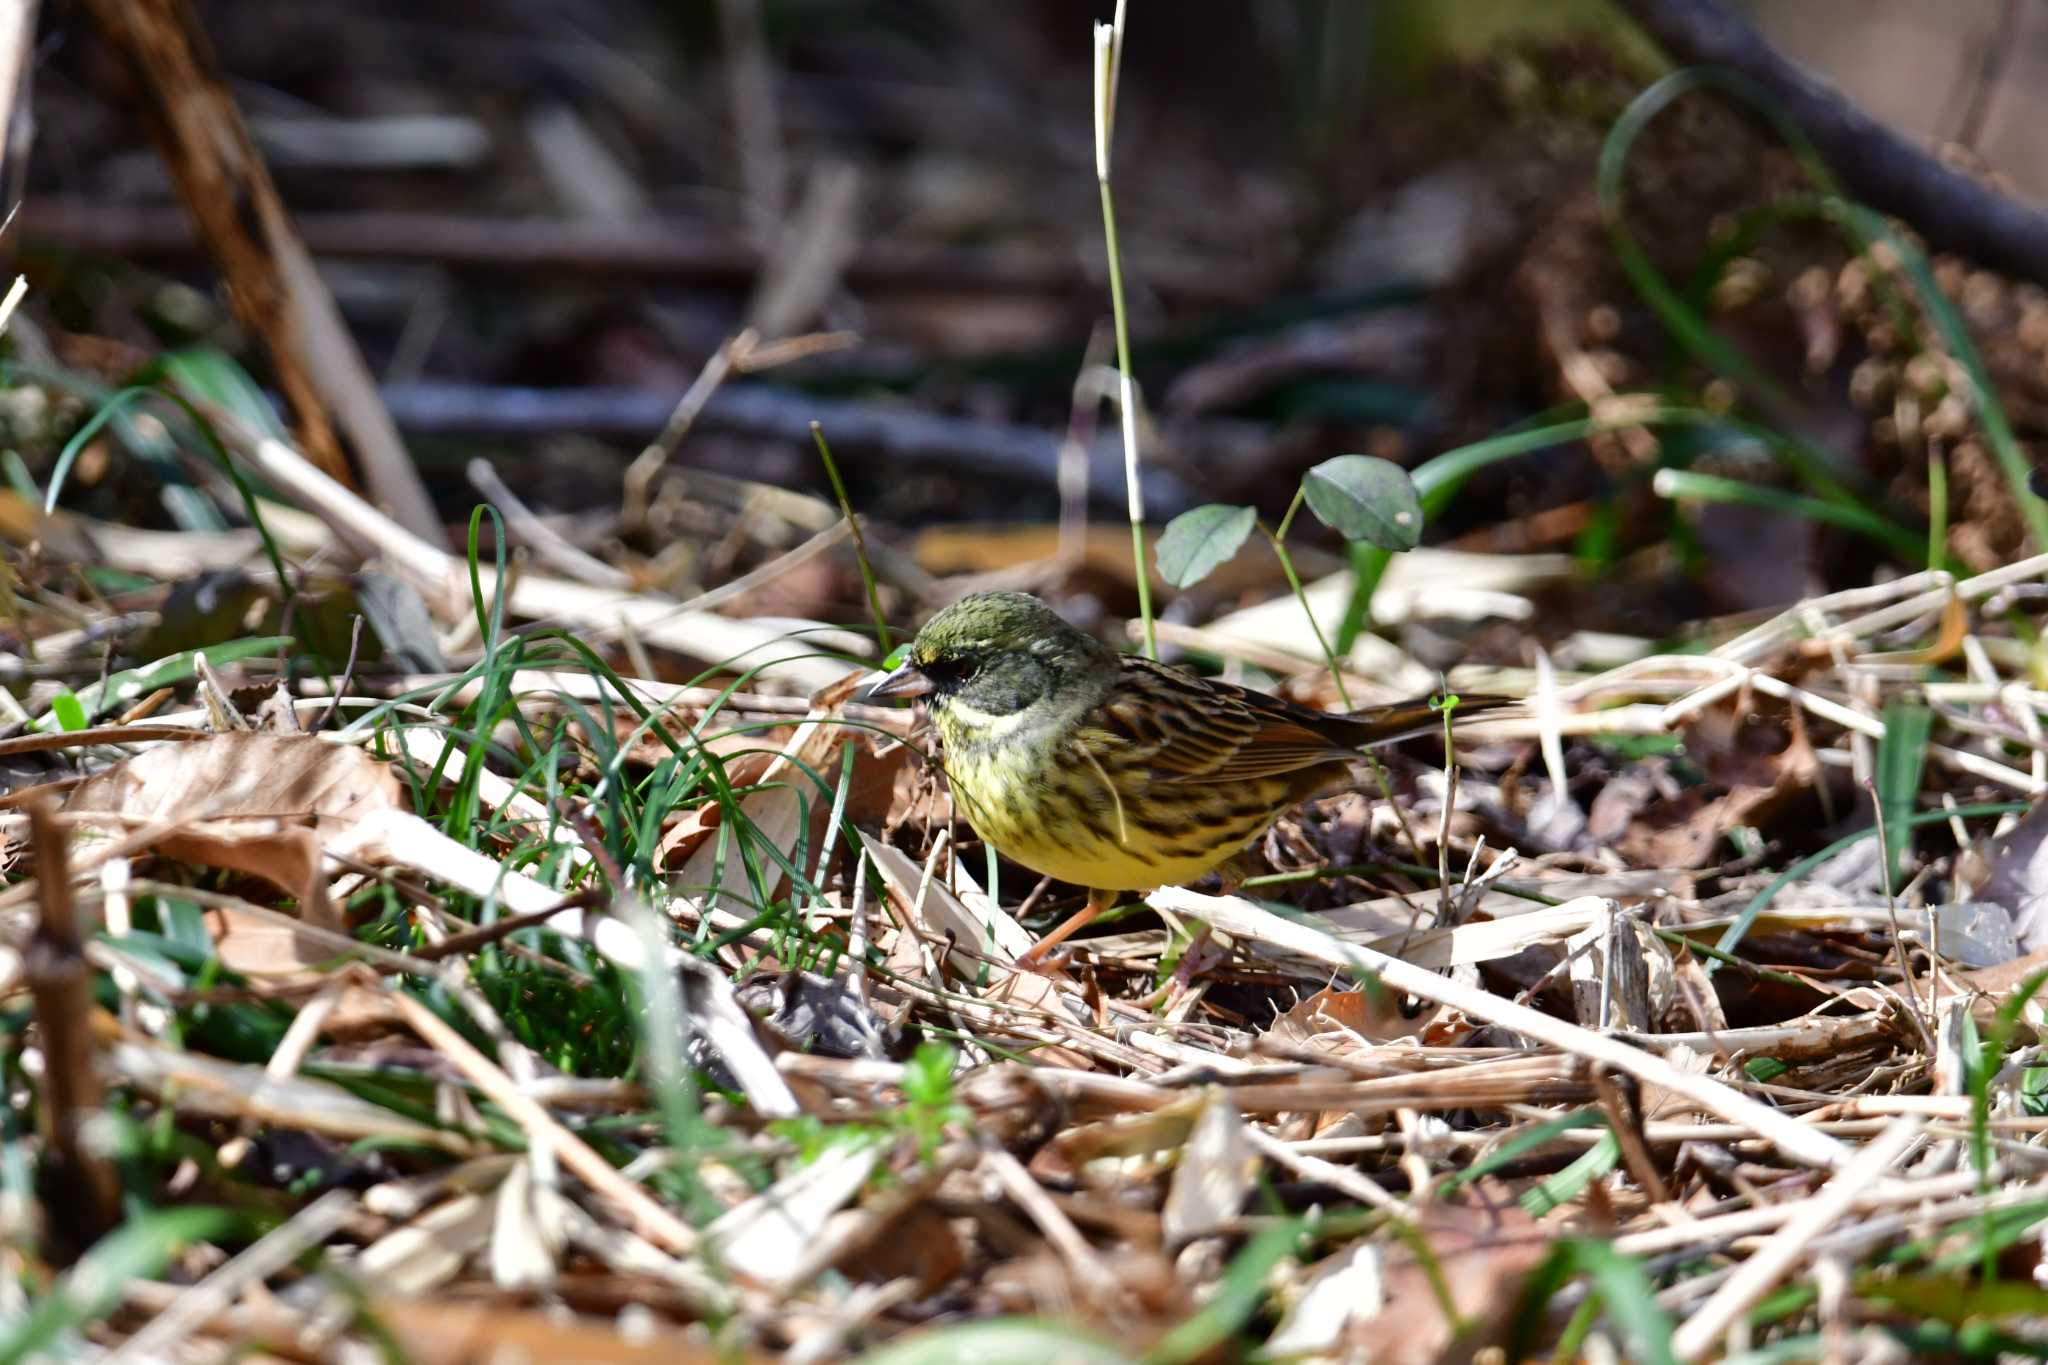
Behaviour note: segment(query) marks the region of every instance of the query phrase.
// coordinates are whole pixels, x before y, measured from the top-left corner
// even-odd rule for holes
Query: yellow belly
[[[964,806],[970,822],[980,836],[1010,859],[1037,872],[1087,889],[1143,891],[1192,881],[1215,869],[1259,832],[1255,831],[1238,842],[1193,856],[1173,857],[1134,833],[1106,840],[1084,832],[1075,837],[1048,841],[1041,830]]]
[[[1259,835],[1286,804],[1290,794],[1283,782],[1237,783],[1225,789],[1182,784],[1171,791],[1175,820],[1163,830],[1155,802],[1133,810],[1140,797],[1117,795],[1097,762],[1068,750],[1064,762],[1033,762],[1026,758],[1030,745],[949,749],[946,766],[957,809],[982,838],[1011,860],[1062,881],[1097,890],[1146,890],[1189,882],[1215,869]]]

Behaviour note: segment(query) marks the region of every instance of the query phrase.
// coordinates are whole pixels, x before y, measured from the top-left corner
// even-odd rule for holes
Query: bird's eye
[[[973,674],[974,668],[968,661],[957,658],[942,658],[920,665],[919,670],[939,689],[948,690],[965,682]]]

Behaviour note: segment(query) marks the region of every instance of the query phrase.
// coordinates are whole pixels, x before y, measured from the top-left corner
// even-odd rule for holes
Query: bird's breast
[[[1007,716],[1008,727],[964,724],[956,703],[939,721],[956,807],[983,838],[1016,863],[1076,885],[1105,890],[1143,890],[1190,881],[1210,871],[1259,835],[1296,796],[1296,780],[1271,778],[1229,783],[1162,782],[1144,768],[1131,766],[1116,746],[1089,742],[1100,737],[1086,728],[1054,725],[1041,733]]]

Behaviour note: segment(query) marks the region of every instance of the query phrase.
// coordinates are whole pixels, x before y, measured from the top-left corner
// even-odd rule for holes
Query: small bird
[[[1358,750],[1434,730],[1442,720],[1429,698],[1344,714],[1320,712],[1264,693],[1209,679],[1117,650],[1061,619],[1044,601],[1018,592],[990,592],[968,596],[937,613],[916,636],[902,664],[868,688],[868,698],[926,697],[945,749],[945,771],[961,808],[982,839],[1027,868],[1088,889],[1088,905],[1044,937],[1020,962],[1027,967],[1114,904],[1119,893],[1187,882],[1229,863],[1285,810],[1346,776]],[[1499,698],[1460,699],[1458,715],[1509,705]]]

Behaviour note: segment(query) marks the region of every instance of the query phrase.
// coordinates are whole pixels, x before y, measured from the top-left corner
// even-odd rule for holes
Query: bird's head
[[[919,631],[902,664],[868,689],[868,698],[931,696],[934,709],[942,711],[957,702],[988,716],[1010,715],[1052,696],[1088,700],[1115,675],[1116,653],[1109,646],[1069,624],[1038,598],[1012,591],[969,595],[938,613]]]

